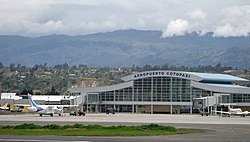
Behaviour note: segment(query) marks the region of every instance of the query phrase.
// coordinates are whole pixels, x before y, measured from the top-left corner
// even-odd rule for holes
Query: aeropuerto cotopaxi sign
[[[150,72],[145,72],[139,73],[134,75],[134,78],[146,77],[157,76],[166,76],[177,77],[190,78],[190,74],[177,72],[171,71],[152,71]]]

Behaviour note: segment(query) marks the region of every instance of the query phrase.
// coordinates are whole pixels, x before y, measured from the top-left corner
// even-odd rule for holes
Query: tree
[[[0,69],[4,68],[4,67],[1,61],[0,63]]]
[[[46,61],[43,66],[43,69],[46,69],[47,65]]]
[[[10,71],[15,71],[15,63],[11,63],[9,67],[10,69]]]
[[[45,94],[50,95],[59,95],[59,92],[54,88],[56,87],[52,86],[51,91]]]
[[[31,89],[25,89],[21,91],[20,94],[22,95],[33,94],[33,90]]]
[[[66,63],[65,63],[62,65],[63,69],[68,69],[69,67],[70,66]]]

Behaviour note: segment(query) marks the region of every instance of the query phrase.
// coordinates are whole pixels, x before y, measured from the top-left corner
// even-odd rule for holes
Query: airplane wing
[[[230,115],[231,113],[230,112],[222,111],[214,111],[215,113],[222,114],[226,114]]]
[[[79,105],[44,105],[42,106],[47,106],[52,108],[53,107],[76,107]],[[14,106],[30,106],[30,104],[14,104]]]
[[[80,105],[78,105],[57,105],[60,107],[76,107]]]
[[[14,106],[21,106],[25,107],[26,106],[30,106],[30,104],[14,104]]]
[[[67,107],[77,107],[79,105],[46,105],[44,106],[53,107],[60,107],[58,108]]]
[[[242,114],[245,115],[249,115],[250,113],[249,111],[243,111]]]

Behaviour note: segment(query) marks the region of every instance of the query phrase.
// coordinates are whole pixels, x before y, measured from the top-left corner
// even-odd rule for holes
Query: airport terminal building
[[[157,71],[148,71],[131,74],[122,78],[124,82],[116,85],[102,87],[84,88],[69,88],[68,91],[71,95],[77,96],[74,103],[82,105],[82,109],[88,112],[105,112],[109,109],[112,108],[119,112],[144,113],[167,113],[172,114],[185,112],[188,113],[193,113],[194,108],[206,109],[211,112],[211,110],[216,109],[216,106],[228,103],[232,103],[240,107],[244,110],[250,110],[250,88],[239,84],[249,83],[249,80],[234,76],[223,74],[200,73],[194,72],[171,71],[163,70],[159,70]]]

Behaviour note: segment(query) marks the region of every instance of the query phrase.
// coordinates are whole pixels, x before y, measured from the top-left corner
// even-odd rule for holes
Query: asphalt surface
[[[250,117],[241,117],[237,116],[227,117],[211,116],[189,115],[179,115],[157,114],[118,114],[120,113],[114,115],[110,114],[88,114],[85,116],[65,116],[61,117],[55,116],[52,117],[48,116],[40,117],[37,115],[28,114],[24,115],[0,115],[0,125],[14,125],[26,123],[32,123],[44,125],[51,124],[57,124],[62,125],[79,123],[84,124],[91,124],[114,125],[137,125],[154,123],[164,125],[174,126],[178,128],[187,128],[202,129],[206,130],[206,133],[192,134],[173,135],[163,136],[155,136],[133,137],[93,137],[71,136],[12,136],[0,135],[0,141],[12,141],[16,141],[20,142],[25,141],[35,142],[40,141],[42,142],[47,141],[57,142],[58,141],[79,141],[86,142],[84,141],[93,142],[129,142],[127,141],[136,142],[148,142],[155,141],[159,142],[164,141],[171,141],[185,142],[183,141],[198,142],[202,141],[205,142],[250,142]]]

